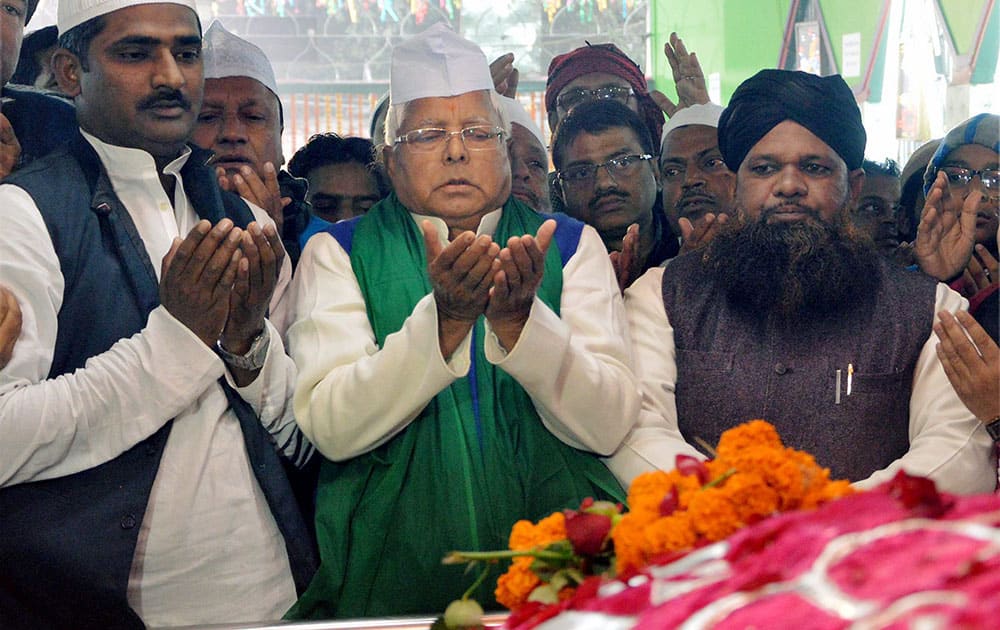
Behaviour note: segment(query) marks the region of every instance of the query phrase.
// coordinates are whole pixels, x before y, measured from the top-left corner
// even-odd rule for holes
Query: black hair
[[[554,164],[557,170],[562,168],[565,152],[575,139],[582,133],[599,134],[611,129],[625,127],[630,128],[638,139],[643,151],[653,155],[657,153],[649,128],[638,114],[622,103],[612,100],[598,100],[582,103],[573,108],[562,120],[557,127],[552,144],[552,155]]]
[[[886,158],[883,162],[877,162],[867,159],[863,159],[862,167],[866,175],[873,176],[884,176],[898,178],[900,177],[900,171],[898,163],[890,158]]]
[[[36,54],[58,44],[57,26],[52,25],[31,32],[24,36],[21,47],[19,60],[16,68],[9,82],[24,85],[33,85],[37,77],[41,74],[42,70],[36,58]]]
[[[60,34],[58,40],[59,46],[69,51],[79,59],[81,71],[89,72],[88,50],[93,39],[102,32],[106,25],[105,16],[101,15],[85,21],[73,27],[64,33]]]
[[[307,178],[309,173],[314,169],[325,165],[355,162],[367,167],[375,179],[379,193],[384,196],[390,192],[390,186],[387,178],[375,159],[375,151],[373,143],[369,139],[357,137],[342,137],[332,132],[312,135],[306,144],[295,152],[287,167],[288,172],[296,177]]]

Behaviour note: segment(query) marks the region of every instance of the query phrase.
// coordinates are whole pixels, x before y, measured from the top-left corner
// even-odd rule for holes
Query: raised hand
[[[946,374],[959,397],[967,407],[980,421],[988,422],[1000,415],[1000,350],[997,345],[968,312],[960,310],[955,316],[945,310],[938,314],[939,321],[934,324],[934,331],[939,339],[936,351]]]
[[[427,254],[428,270],[438,314],[439,338],[443,357],[448,358],[459,344],[486,308],[499,248],[488,235],[477,236],[469,231],[461,233],[447,246],[443,245],[433,224],[429,221],[423,221],[421,225]]]
[[[680,217],[679,222],[682,239],[682,245],[680,249],[681,254],[702,248],[712,241],[729,219],[729,215],[724,213],[707,213],[693,223],[686,217]]]
[[[651,96],[668,118],[674,115],[678,110],[691,105],[708,103],[710,100],[703,70],[694,52],[688,53],[682,39],[675,32],[670,34],[670,41],[664,44],[664,53],[670,65],[678,97],[677,103],[672,102],[664,93],[655,90],[651,92]]]
[[[506,53],[493,61],[490,65],[490,71],[495,90],[500,94],[511,98],[515,98],[519,77],[519,72],[513,65],[514,57],[514,53]]]
[[[6,366],[11,358],[15,344],[20,334],[22,321],[20,307],[12,292],[4,286],[0,286],[0,369]]]
[[[14,169],[17,165],[21,152],[21,148],[12,126],[8,119],[2,114],[0,114],[0,179],[7,177]]]
[[[176,239],[161,263],[160,301],[167,311],[192,331],[208,346],[214,348],[225,326],[229,312],[231,295],[241,256],[239,248],[243,232],[227,218],[213,226],[206,220],[200,221],[184,239]]]
[[[492,329],[504,347],[509,350],[514,347],[528,318],[534,297],[543,277],[545,256],[550,245],[556,228],[556,222],[550,219],[543,223],[536,236],[528,235],[510,238],[497,257],[499,263],[492,277],[493,286],[489,293],[489,302],[485,313]]]
[[[638,278],[642,269],[642,262],[639,257],[638,249],[639,245],[639,226],[635,223],[629,226],[623,239],[621,251],[612,251],[609,255],[621,293]]]
[[[217,167],[216,172],[220,186],[225,190],[237,193],[245,199],[265,210],[275,223],[279,234],[283,226],[284,208],[293,200],[289,197],[282,197],[275,167],[271,162],[266,162],[263,167],[264,175],[263,179],[248,165],[240,166],[240,172],[229,175],[222,167]]]
[[[966,198],[959,215],[946,210],[945,203],[951,195],[945,172],[939,172],[927,196],[913,248],[914,255],[919,265],[924,272],[941,281],[945,281],[959,274],[968,265],[975,242],[975,230],[977,207],[980,200],[976,193],[970,193]]]

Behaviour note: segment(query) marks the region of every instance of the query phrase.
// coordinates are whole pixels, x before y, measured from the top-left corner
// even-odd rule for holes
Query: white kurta
[[[288,330],[289,349],[300,370],[295,396],[295,415],[304,433],[330,460],[345,460],[374,449],[404,429],[435,395],[470,370],[470,333],[447,361],[439,348],[436,307],[432,293],[420,300],[399,331],[387,337],[382,348],[377,346],[364,301],[347,253],[331,235],[322,233],[311,238],[303,252],[293,285],[294,322]],[[515,378],[530,395],[545,426],[566,445],[600,454],[613,453],[634,423],[640,405],[627,338],[623,304],[605,248],[593,228],[585,227],[577,251],[564,267],[559,317],[536,297],[518,343],[507,353],[490,332],[484,338],[486,358]],[[492,235],[500,210],[484,216],[478,232]],[[442,220],[432,218],[444,240],[447,230]]]
[[[992,440],[953,390],[936,355],[936,337],[932,334],[923,347],[915,367],[909,409],[909,450],[904,456],[855,485],[864,489],[890,479],[899,469],[933,479],[942,490],[964,494],[993,491],[996,480]],[[625,292],[626,307],[642,398],[639,422],[621,448],[609,461],[609,467],[621,478],[630,479],[643,472],[656,469],[672,469],[677,453],[703,457],[695,448],[685,442],[679,430],[674,396],[677,372],[673,330],[665,312],[662,296],[663,267],[648,271]],[[938,284],[934,311],[966,309],[967,302],[944,284]],[[813,453],[822,465],[822,453]]]
[[[184,625],[280,618],[296,597],[283,540],[249,464],[239,424],[217,379],[224,375],[233,384],[220,358],[161,305],[152,311],[145,329],[89,360],[84,368],[48,381],[65,283],[55,249],[36,205],[22,188],[0,184],[0,282],[13,290],[23,311],[23,329],[10,363],[0,374],[0,486],[66,476],[107,462],[154,433],[172,418],[173,423],[140,530],[129,584],[128,601],[150,626]],[[163,170],[176,179],[173,204],[162,187],[151,155],[140,150],[111,146],[85,134],[100,156],[119,198],[130,213],[157,273],[174,237],[186,235],[199,219],[187,200],[179,173],[189,150]],[[237,390],[280,444],[295,428],[290,402],[296,368],[284,352],[280,333],[269,324],[270,344],[264,368],[252,384]],[[281,291],[289,284],[290,268],[286,263],[280,279]],[[260,208],[252,207],[259,222],[272,221]]]

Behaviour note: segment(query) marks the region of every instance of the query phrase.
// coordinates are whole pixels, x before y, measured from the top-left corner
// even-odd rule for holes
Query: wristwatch
[[[998,415],[985,424],[985,428],[993,440],[996,442],[1000,441],[1000,415]]]
[[[241,355],[234,354],[228,351],[221,345],[221,341],[217,341],[215,350],[225,363],[231,367],[251,371],[258,370],[263,367],[266,357],[270,338],[266,325],[262,332],[255,337],[250,347],[246,353]]]

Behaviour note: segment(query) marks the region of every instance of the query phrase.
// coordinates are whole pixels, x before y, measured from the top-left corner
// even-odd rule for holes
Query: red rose
[[[568,511],[566,515],[565,522],[567,537],[571,543],[574,551],[578,555],[595,555],[602,551],[612,526],[612,520],[608,515]]]

